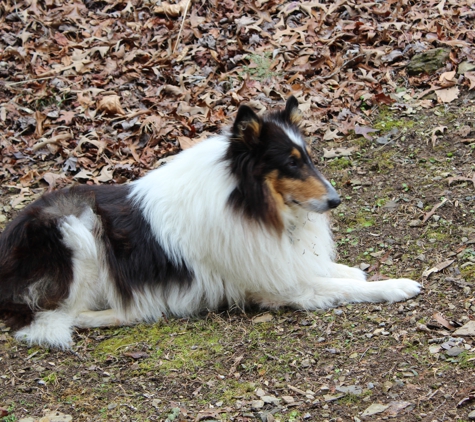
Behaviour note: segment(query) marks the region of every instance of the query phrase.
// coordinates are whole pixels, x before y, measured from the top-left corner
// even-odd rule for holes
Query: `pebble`
[[[261,397],[261,401],[262,399],[264,402],[264,403],[277,405],[279,404],[279,400],[277,397],[268,395],[265,395]]]
[[[470,414],[469,412],[468,418],[472,420],[475,420],[475,410],[473,410]]]
[[[461,354],[464,350],[463,348],[457,347],[453,347],[445,352],[449,356],[455,357]]]
[[[289,404],[294,403],[295,401],[295,399],[291,396],[283,396],[281,397],[284,403]]]
[[[261,397],[265,395],[266,394],[264,390],[260,388],[258,388],[255,392],[258,397]]]
[[[253,400],[251,403],[251,408],[254,410],[259,410],[263,408],[265,403],[264,402],[263,400]]]

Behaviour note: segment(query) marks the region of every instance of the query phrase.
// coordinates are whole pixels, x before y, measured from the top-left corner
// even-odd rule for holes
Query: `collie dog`
[[[34,344],[63,348],[71,347],[73,327],[83,328],[132,324],[142,321],[154,322],[164,316],[186,317],[207,309],[251,303],[268,308],[287,306],[307,310],[330,307],[345,302],[372,302],[405,300],[420,293],[419,283],[408,279],[394,279],[366,283],[364,271],[334,262],[334,246],[330,232],[328,211],[341,203],[337,192],[315,167],[299,128],[301,117],[296,98],[290,96],[284,110],[259,117],[246,104],[240,107],[232,127],[222,135],[214,136],[179,154],[170,162],[129,185],[78,186],[47,194],[25,208],[7,227],[0,238],[0,309],[6,323],[16,331],[16,338]]]

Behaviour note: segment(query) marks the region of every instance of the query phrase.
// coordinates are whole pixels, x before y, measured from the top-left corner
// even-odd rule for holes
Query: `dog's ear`
[[[262,119],[248,106],[242,104],[239,108],[232,130],[234,139],[242,142],[251,148],[258,144],[262,126]]]
[[[285,109],[283,113],[284,119],[289,123],[294,125],[299,126],[300,123],[303,117],[301,112],[298,108],[298,101],[293,95],[288,98],[288,99],[286,103]]]

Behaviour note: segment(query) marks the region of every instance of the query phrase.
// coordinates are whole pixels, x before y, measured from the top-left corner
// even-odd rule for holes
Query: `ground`
[[[450,331],[433,317],[437,313],[456,328],[474,317],[475,305],[473,294],[475,243],[475,187],[472,181],[448,181],[450,177],[474,175],[474,145],[458,134],[461,127],[475,122],[475,104],[470,95],[464,95],[456,104],[406,115],[382,110],[375,126],[399,127],[404,135],[390,144],[381,145],[361,137],[340,142],[339,147],[358,144],[358,152],[351,157],[321,161],[322,145],[315,145],[315,159],[326,176],[335,183],[344,199],[342,205],[333,212],[335,237],[341,262],[356,266],[369,263],[369,277],[384,275],[415,278],[425,285],[422,294],[409,302],[390,304],[350,304],[326,311],[312,312],[286,310],[261,314],[256,311],[246,314],[239,311],[207,314],[195,319],[165,321],[152,325],[77,332],[73,349],[66,352],[27,347],[13,340],[6,329],[0,338],[0,362],[2,366],[0,402],[11,412],[4,420],[41,415],[45,408],[72,415],[74,420],[234,420],[357,420],[372,403],[404,402],[396,417],[406,421],[468,420],[468,414],[473,408],[473,381],[475,374],[475,345],[472,338],[452,337]],[[423,272],[451,258],[455,261],[441,271],[422,278]],[[440,344],[463,348],[457,356],[449,356]],[[430,133],[438,126],[447,126],[445,132],[432,143]],[[423,218],[445,198],[446,202],[423,224]],[[388,417],[387,411],[367,418],[375,420]]]
[[[349,421],[394,419],[404,421],[467,421],[475,408],[475,336],[454,335],[456,329],[475,319],[475,97],[473,89],[473,4],[460,0],[355,4],[351,2],[235,2],[180,2],[176,13],[167,2],[46,0],[4,1],[0,6],[0,139],[1,153],[0,224],[2,228],[27,204],[46,191],[75,183],[125,183],[162,164],[162,160],[227,125],[242,101],[260,110],[282,106],[287,95],[297,95],[304,115],[304,128],[317,166],[342,195],[343,203],[331,214],[339,262],[365,269],[370,280],[398,277],[411,277],[424,285],[421,295],[407,302],[391,304],[349,304],[334,309],[309,312],[287,309],[271,311],[236,309],[206,313],[195,318],[129,327],[76,331],[72,350],[62,351],[27,346],[14,340],[9,330],[0,322],[0,421],[36,420],[111,421]],[[407,77],[405,66],[415,53],[439,46],[452,48],[448,61],[435,73]]]

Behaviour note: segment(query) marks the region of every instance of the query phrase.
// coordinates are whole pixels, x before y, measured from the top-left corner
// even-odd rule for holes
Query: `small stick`
[[[191,0],[188,0],[188,1],[185,7],[183,16],[176,42],[173,49],[172,54],[174,54],[179,43],[184,25],[186,17]]]
[[[422,223],[424,223],[434,214],[436,210],[447,202],[447,200],[445,197],[440,203],[435,205],[428,213],[426,213],[422,221]]]

